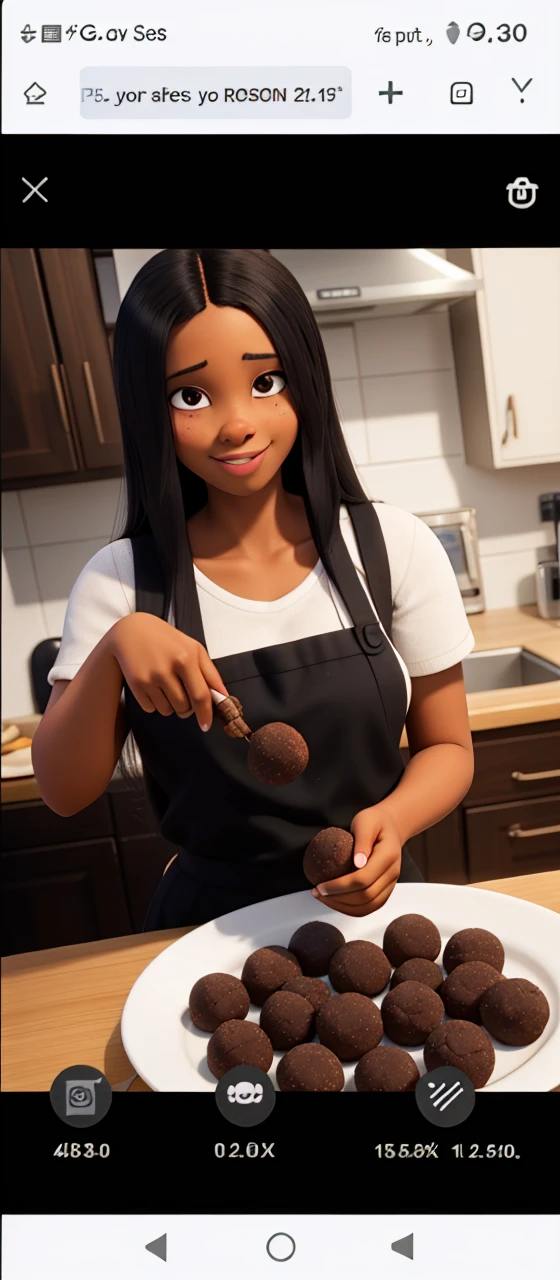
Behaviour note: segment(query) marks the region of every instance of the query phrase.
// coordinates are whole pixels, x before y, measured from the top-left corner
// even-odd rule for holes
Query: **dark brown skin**
[[[302,499],[283,490],[280,468],[297,437],[298,423],[272,342],[260,325],[244,311],[208,304],[204,311],[172,332],[167,353],[167,392],[171,399],[170,415],[177,456],[208,484],[208,504],[187,522],[194,562],[205,575],[225,589],[244,598],[271,601],[297,588],[317,562],[318,554],[313,542]],[[127,733],[124,708],[119,704],[124,676],[146,712],[185,717],[194,713],[201,728],[212,723],[211,687],[228,694],[205,648],[160,619],[139,613],[121,618],[99,642],[72,681],[57,681],[33,742],[32,759],[42,798],[55,812],[69,817],[100,797],[112,775]],[[408,838],[435,823],[452,810],[467,791],[472,778],[472,750],[461,664],[441,673],[412,680],[412,699],[407,721],[411,759],[397,787],[386,800],[356,813],[350,827],[355,840],[356,871],[313,889],[314,896],[328,895],[329,907],[349,915],[367,915],[385,903],[399,876],[402,846]],[[248,476],[225,470],[217,458],[264,451],[259,467]],[[188,375],[180,371],[205,362],[203,367]],[[246,353],[264,358],[244,360]]]

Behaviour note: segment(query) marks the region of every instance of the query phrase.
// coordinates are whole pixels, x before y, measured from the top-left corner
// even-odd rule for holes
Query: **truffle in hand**
[[[328,827],[318,832],[308,845],[303,860],[303,870],[308,880],[314,885],[349,874],[354,870],[353,857],[353,836],[347,831],[337,827]]]
[[[282,722],[271,722],[252,733],[249,740],[248,767],[255,777],[261,782],[275,786],[290,783],[301,775],[307,766],[309,758],[308,747],[303,737],[291,726]]]

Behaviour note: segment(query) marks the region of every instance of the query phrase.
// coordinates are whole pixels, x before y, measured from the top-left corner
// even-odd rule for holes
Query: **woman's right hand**
[[[194,713],[201,729],[206,732],[212,724],[212,707],[211,688],[227,696],[227,690],[205,647],[165,621],[151,614],[136,612],[122,618],[112,627],[108,637],[110,648],[120,667],[127,685],[143,710],[147,712],[159,711],[165,717],[175,713],[181,718],[186,718]]]

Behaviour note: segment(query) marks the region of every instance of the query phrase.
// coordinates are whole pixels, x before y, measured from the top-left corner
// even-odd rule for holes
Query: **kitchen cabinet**
[[[483,288],[472,297],[461,300],[450,307],[450,322],[467,463],[477,466],[496,469],[560,461],[560,248],[492,248],[447,250],[449,260],[483,278]]]
[[[146,911],[164,869],[177,849],[157,833],[144,794],[126,791],[121,780],[113,781],[104,795],[81,812],[65,819],[52,812],[40,799],[3,806],[2,870],[4,915],[2,952],[8,954],[141,932]]]
[[[460,805],[442,821],[406,843],[426,880],[450,883],[466,883],[560,868],[560,721],[551,721],[543,725],[533,724],[473,733],[475,771],[471,787]]]
[[[2,407],[3,423],[3,488],[21,488],[122,475],[123,460],[121,436],[112,369],[111,343],[113,326],[105,320],[95,267],[97,251],[85,249],[9,249],[3,251],[3,304],[4,342]]]
[[[16,480],[20,483],[31,477],[44,480],[51,475],[78,473],[78,463],[57,347],[35,252],[28,249],[2,250],[2,459],[3,481]]]
[[[124,894],[114,840],[107,839],[73,842],[32,849],[24,849],[3,855],[3,935],[2,948],[4,954],[59,946],[131,933],[131,921]]]
[[[556,869],[560,862],[560,798],[555,797],[528,800],[510,804],[493,805],[466,809],[465,814],[470,879],[481,879],[528,874]]]

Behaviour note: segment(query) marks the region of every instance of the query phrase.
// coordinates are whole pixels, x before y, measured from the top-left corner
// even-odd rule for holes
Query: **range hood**
[[[405,315],[427,310],[471,295],[483,285],[481,280],[432,251],[424,249],[271,249],[272,253],[294,274],[321,322],[331,322],[389,315]]]

